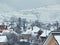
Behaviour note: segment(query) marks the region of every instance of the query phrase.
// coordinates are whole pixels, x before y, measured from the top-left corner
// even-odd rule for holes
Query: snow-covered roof
[[[33,32],[37,32],[41,29],[39,27],[35,26],[33,28]]]
[[[48,36],[51,31],[49,30],[42,30],[43,32],[40,36],[44,37]]]
[[[51,27],[50,30],[53,31],[54,29],[54,27]]]
[[[6,36],[0,36],[0,42],[7,42],[8,41]]]
[[[21,33],[24,34],[32,34],[30,35],[34,36],[38,35],[33,32],[37,32],[41,29],[36,26],[35,27],[34,25],[33,30],[32,29],[28,29],[24,32]]]
[[[1,36],[3,34],[1,33],[0,33]]]
[[[33,31],[32,34],[31,32],[32,36],[37,36],[37,33],[36,35]]]
[[[56,35],[54,36],[58,43],[60,45],[60,35]]]
[[[16,32],[11,29],[7,30],[3,30],[2,34],[5,33],[13,33],[17,35],[18,35]]]
[[[3,30],[2,34],[3,33],[6,32],[6,33],[10,31],[8,30]]]
[[[31,34],[32,32],[32,30],[30,29],[28,30],[27,30],[21,34]]]
[[[28,40],[26,39],[20,39],[20,42],[28,42]]]

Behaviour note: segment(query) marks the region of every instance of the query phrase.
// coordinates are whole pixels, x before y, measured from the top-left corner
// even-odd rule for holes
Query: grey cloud
[[[60,0],[0,0],[1,3],[4,3],[18,10],[21,9],[29,9],[34,8],[38,8],[42,6],[45,6],[55,4],[60,4]]]
[[[1,14],[1,16],[4,19],[5,17],[11,17],[12,15],[14,15],[18,17],[20,16],[20,17],[23,17],[27,19],[29,18],[30,19],[31,18],[34,20],[36,18],[36,14],[34,14],[34,13],[36,13],[36,12],[40,14],[38,14],[40,16],[40,19],[41,21],[45,21],[45,22],[53,21],[54,19],[59,20],[60,19],[60,6],[59,5],[60,5],[60,1],[59,0],[0,0],[0,14]],[[23,11],[21,11],[19,9],[23,9]],[[24,11],[24,9],[27,9],[27,11],[26,10]],[[27,18],[26,16],[29,15]],[[18,10],[18,12],[16,10]],[[27,15],[26,15],[27,12]],[[57,17],[56,16],[57,15]],[[35,17],[33,18],[33,17]],[[32,9],[33,8],[33,9]],[[33,14],[32,13],[33,13]],[[31,16],[30,16],[31,15]],[[4,17],[3,17],[4,16]],[[0,20],[1,20],[1,19]]]

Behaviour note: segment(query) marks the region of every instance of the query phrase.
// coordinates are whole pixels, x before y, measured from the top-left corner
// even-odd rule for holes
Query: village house
[[[22,40],[27,40],[28,41],[31,36],[31,32],[32,34],[31,30],[27,30],[21,33],[22,35]]]
[[[41,29],[36,26],[35,27],[34,25],[33,30],[32,29],[28,29],[25,31],[21,33],[23,38],[26,39],[30,39],[28,38],[32,36],[30,35],[36,36],[37,35],[39,30]]]
[[[60,45],[60,31],[52,31],[49,35],[44,44],[42,45]]]
[[[31,44],[37,35],[39,30],[40,30],[40,28],[36,26],[34,26],[32,31],[31,27],[30,29],[29,27],[26,31],[24,31],[21,33],[22,37],[20,40],[21,44],[23,42],[30,43]]]
[[[3,25],[0,25],[0,32],[4,31],[2,30],[7,30],[7,26]]]
[[[3,31],[6,30],[7,30],[7,26],[3,25],[0,25],[0,36],[1,36]]]
[[[8,27],[4,25],[0,25],[0,30],[6,30],[7,28]]]

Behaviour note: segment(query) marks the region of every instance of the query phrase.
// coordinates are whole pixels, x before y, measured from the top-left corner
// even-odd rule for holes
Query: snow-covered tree
[[[4,31],[2,35],[6,35],[8,40],[8,44],[11,45],[16,45],[14,44],[19,42],[19,36],[16,32],[12,31],[8,31],[7,33],[5,30],[5,33]]]

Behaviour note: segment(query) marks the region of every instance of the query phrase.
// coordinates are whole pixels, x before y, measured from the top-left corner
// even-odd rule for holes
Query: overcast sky
[[[18,16],[23,17],[29,19],[33,20],[32,19],[34,20],[36,18],[35,14],[31,14],[32,12],[36,13],[34,12],[39,12],[39,19],[42,19],[39,21],[43,20],[42,21],[48,22],[52,20],[52,21],[57,20],[59,20],[60,22],[60,0],[0,0],[0,23],[2,19],[3,20],[5,16],[5,18],[8,17],[8,18],[12,16],[15,16],[13,15],[20,17]],[[28,11],[27,12],[31,10],[32,11],[28,13],[28,15],[21,13],[20,10],[23,10],[23,13],[25,9],[25,13],[27,9]]]
[[[60,4],[60,0],[0,0],[0,4],[1,3],[5,4],[13,8],[18,10],[23,9],[30,9],[35,8],[39,8],[43,6],[45,6],[45,7],[49,5],[50,5],[54,4],[52,5],[59,4]]]

